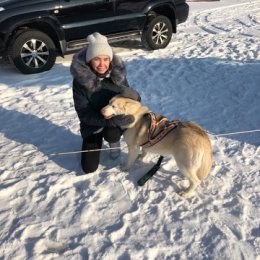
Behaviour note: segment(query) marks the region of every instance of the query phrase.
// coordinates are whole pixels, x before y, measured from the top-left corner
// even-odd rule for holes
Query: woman
[[[123,116],[119,115],[109,119],[105,119],[99,111],[108,104],[110,99],[116,95],[121,94],[119,95],[137,100],[140,100],[139,93],[129,87],[126,77],[126,70],[121,58],[114,54],[110,45],[109,45],[106,37],[98,33],[93,33],[87,37],[88,45],[78,53],[74,55],[71,66],[71,73],[73,77],[73,93],[74,105],[80,121],[80,129],[83,140],[82,146],[82,150],[100,149],[102,146],[103,138],[107,141],[112,148],[120,145],[119,141],[122,134],[121,127],[129,124],[133,122],[132,116]],[[94,172],[98,168],[100,157],[100,150],[93,152],[86,152],[81,154],[81,165],[84,172],[89,173]],[[115,160],[119,155],[119,150],[110,150],[110,157]]]

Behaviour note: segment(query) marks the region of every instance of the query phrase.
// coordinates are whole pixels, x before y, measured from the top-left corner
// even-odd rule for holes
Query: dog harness
[[[169,132],[177,127],[180,123],[181,122],[177,119],[172,120],[174,121],[167,121],[169,120],[165,117],[161,115],[157,115],[152,112],[150,112],[146,114],[145,113],[144,117],[148,117],[150,121],[150,126],[148,130],[148,141],[141,145],[144,148],[148,148],[156,144],[157,143],[166,136]]]

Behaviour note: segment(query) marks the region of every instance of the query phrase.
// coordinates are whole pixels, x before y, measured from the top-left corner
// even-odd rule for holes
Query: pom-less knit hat
[[[88,62],[95,57],[99,56],[100,55],[105,55],[109,56],[111,62],[113,58],[113,54],[112,49],[108,43],[107,39],[108,38],[104,36],[97,32],[95,32],[87,37],[88,45],[87,51],[86,54],[86,61]]]

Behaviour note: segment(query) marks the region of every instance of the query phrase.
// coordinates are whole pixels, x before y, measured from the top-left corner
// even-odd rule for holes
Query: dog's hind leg
[[[192,171],[186,172],[188,171],[182,171],[184,175],[188,178],[190,182],[190,186],[185,190],[180,192],[179,195],[185,198],[188,198],[195,194],[194,193],[196,189],[200,183],[201,182],[198,178],[196,172],[197,171]]]

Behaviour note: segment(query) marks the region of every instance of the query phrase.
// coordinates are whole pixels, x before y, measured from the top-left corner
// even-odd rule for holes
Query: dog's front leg
[[[146,150],[142,149],[142,151],[140,155],[139,153],[138,159],[144,162],[148,162],[147,154],[148,154]]]
[[[128,155],[127,162],[121,165],[121,169],[124,171],[129,170],[130,168],[133,164],[137,158],[139,153],[140,147],[138,146],[128,146]]]

